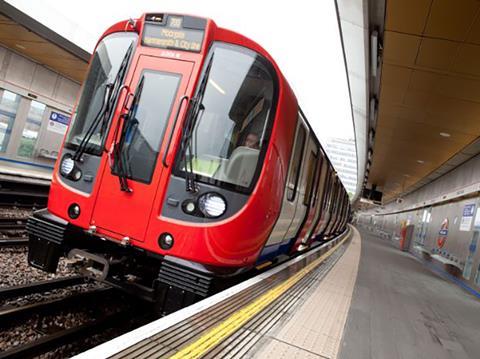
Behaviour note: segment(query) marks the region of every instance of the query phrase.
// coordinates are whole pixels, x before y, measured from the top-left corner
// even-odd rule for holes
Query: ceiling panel
[[[442,76],[438,81],[435,86],[434,91],[439,94],[449,97],[457,98],[462,99],[467,101],[471,101],[480,102],[480,79],[463,78],[456,76]]]
[[[477,77],[480,76],[480,46],[478,45],[464,43],[460,46],[458,55],[454,63],[453,67],[453,71],[459,73]]]
[[[387,30],[421,35],[424,29],[432,0],[389,0],[386,13],[386,19],[387,17],[386,26]]]
[[[378,115],[373,156],[368,179],[369,185],[376,185],[385,193],[383,198],[387,201],[421,183],[450,159],[480,137],[480,45],[480,2],[471,0],[451,1],[446,0],[414,1],[388,0],[387,8],[386,31],[384,35],[384,51]]]
[[[464,41],[476,17],[480,4],[477,0],[435,0],[433,2],[424,35],[433,37],[458,41]]]
[[[408,66],[413,66],[415,62],[420,44],[422,38],[416,36],[386,31],[385,33],[384,44],[385,48],[384,53],[384,61],[387,63]]]
[[[459,44],[456,42],[445,40],[437,39],[423,38],[421,42],[416,63],[418,66],[447,71],[451,68],[455,58]]]
[[[480,45],[480,17],[478,16],[477,16],[473,24],[467,37],[467,42],[472,43],[479,45]]]
[[[432,95],[430,92],[418,91],[409,90],[404,96],[402,104],[419,112],[424,112],[427,105],[431,103],[432,99]]]
[[[419,91],[424,91],[432,92],[437,88],[439,83],[444,75],[432,72],[419,70],[413,70],[410,80],[409,87],[410,90]]]

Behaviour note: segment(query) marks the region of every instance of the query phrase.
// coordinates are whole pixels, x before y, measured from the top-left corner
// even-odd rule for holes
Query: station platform
[[[480,300],[468,292],[427,267],[421,260],[408,253],[399,251],[390,240],[360,228],[362,239],[362,250],[357,280],[339,355],[342,359],[365,358],[387,358],[391,359],[410,358],[480,358]]]
[[[278,267],[187,308],[160,319],[81,354],[77,358],[307,358],[477,358],[480,351],[480,301],[459,287],[432,272],[413,256],[398,250],[391,241],[365,231],[351,227],[350,233],[330,244],[318,248],[307,255],[300,256]]]
[[[7,181],[49,185],[52,178],[52,168],[48,167],[33,166],[27,163],[23,163],[19,161],[15,161],[0,159],[0,180]]]

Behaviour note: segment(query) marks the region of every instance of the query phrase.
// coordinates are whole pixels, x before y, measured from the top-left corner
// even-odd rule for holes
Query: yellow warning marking
[[[347,236],[321,256],[313,261],[308,265],[284,282],[273,288],[263,295],[254,301],[233,314],[220,324],[202,336],[194,342],[184,348],[171,357],[173,359],[187,358],[191,359],[195,358],[199,358],[243,326],[248,321],[294,285],[301,279],[332,254],[338,247],[344,243],[349,236]]]
[[[265,262],[261,264],[256,266],[255,268],[258,270],[260,270],[266,267],[267,267],[273,263],[270,261],[266,261],[268,262]]]

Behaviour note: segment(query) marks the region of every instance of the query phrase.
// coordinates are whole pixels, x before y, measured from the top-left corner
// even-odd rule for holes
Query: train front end
[[[293,96],[283,99],[290,92],[272,60],[257,44],[235,33],[219,28],[210,20],[190,16],[167,14],[147,14],[138,20],[121,22],[108,29],[97,45],[61,153],[55,167],[47,209],[36,212],[28,221],[30,265],[45,271],[55,272],[61,257],[84,274],[130,291],[145,298],[162,303],[162,310],[169,311],[210,294],[219,286],[253,266],[274,224],[280,209],[291,143],[275,143],[275,136],[285,137],[294,130],[293,125],[276,129],[277,118],[295,116],[296,104]],[[282,112],[277,108],[281,100]]]

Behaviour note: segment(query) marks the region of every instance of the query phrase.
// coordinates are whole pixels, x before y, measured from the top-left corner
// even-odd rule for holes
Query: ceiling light
[[[370,63],[371,69],[371,73],[373,77],[377,77],[378,57],[378,33],[377,31],[373,31],[370,36],[370,53],[371,65]]]
[[[225,95],[226,94],[224,90],[212,79],[209,79],[208,82],[218,91],[223,95]]]
[[[446,137],[447,138],[451,136],[449,133],[443,132],[438,133],[441,135],[439,136]]]
[[[24,50],[27,48],[24,46],[19,44],[15,44],[16,47],[20,49]]]
[[[426,162],[422,160],[417,160],[417,163],[422,164]]]
[[[405,174],[402,176],[406,177],[410,177],[410,175],[409,174]]]

